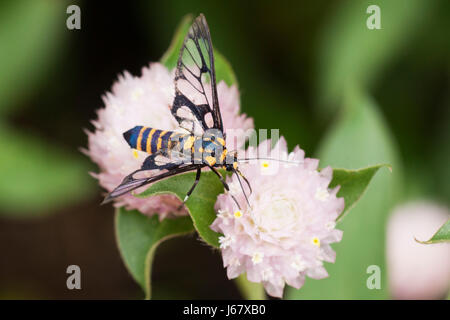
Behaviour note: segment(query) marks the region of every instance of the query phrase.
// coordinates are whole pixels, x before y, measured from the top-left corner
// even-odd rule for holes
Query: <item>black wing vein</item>
[[[202,14],[195,19],[186,36],[183,43],[178,60],[175,78],[175,98],[171,109],[172,113],[181,126],[187,127],[186,123],[190,124],[194,123],[194,133],[200,134],[211,128],[218,129],[223,132],[223,125],[218,100],[214,62],[213,49],[208,26],[205,18]],[[206,116],[210,112],[212,119],[212,124],[207,123]]]

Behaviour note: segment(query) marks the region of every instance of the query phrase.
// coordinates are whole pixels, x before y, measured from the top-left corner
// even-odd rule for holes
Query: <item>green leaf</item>
[[[3,1],[0,6],[0,42],[1,46],[0,55],[0,112],[5,113],[13,108],[18,101],[30,93],[32,88],[39,84],[42,77],[51,70],[50,66],[54,61],[60,51],[64,32],[69,32],[65,25],[66,13],[64,1]]]
[[[216,175],[210,171],[206,171],[202,173],[199,183],[187,202],[186,206],[193,221],[194,226],[201,238],[210,245],[217,248],[219,247],[218,239],[220,234],[213,231],[210,226],[216,218],[216,214],[214,207],[218,195],[224,192],[224,187]],[[161,194],[171,194],[176,195],[182,202],[187,192],[193,184],[195,180],[195,172],[189,172],[189,173],[177,175],[158,182],[150,186],[147,190],[135,196],[143,198]],[[224,175],[225,171],[220,170]]]
[[[121,255],[129,272],[145,292],[147,300],[151,298],[151,269],[155,251],[159,244],[163,241],[173,237],[189,233],[194,231],[190,217],[183,217],[172,219],[165,219],[159,222],[157,214],[150,218],[135,210],[131,211],[127,211],[123,208],[117,209],[115,222],[116,238]]]
[[[431,244],[443,242],[449,242],[450,240],[450,219],[440,227],[440,229],[427,241],[420,241],[416,239],[416,241],[417,241],[424,244]]]
[[[353,208],[351,218],[340,220],[339,229],[344,231],[342,241],[332,245],[337,255],[335,264],[325,264],[330,277],[320,280],[307,278],[303,287],[298,290],[289,287],[284,296],[289,299],[388,299],[387,280],[386,276],[381,277],[381,290],[371,290],[366,287],[367,275],[366,271],[368,266],[375,265],[380,267],[382,274],[387,275],[385,259],[385,227],[387,217],[401,194],[402,168],[398,158],[395,143],[386,124],[375,103],[364,92],[356,88],[345,93],[344,105],[339,119],[326,135],[319,149],[318,156],[322,168],[327,165],[339,168],[356,168],[367,167],[378,163],[388,163],[392,165],[393,171],[381,170],[374,176],[367,188],[365,195],[358,201],[358,205]]]
[[[88,161],[79,153],[72,154],[62,150],[37,137],[31,135],[20,133],[0,123],[0,148],[1,152],[0,161],[0,200],[1,214],[11,217],[21,217],[47,214],[54,211],[58,208],[78,201],[96,193],[94,189],[95,183],[88,173],[90,168]]]
[[[170,46],[163,56],[160,61],[170,70],[174,69],[176,66],[180,51],[185,37],[192,23],[193,19],[193,15],[186,15],[182,20],[175,33]],[[226,82],[229,86],[234,84],[238,84],[236,76],[230,64],[223,55],[214,48],[214,59],[216,73],[216,77],[217,83],[222,80]]]
[[[333,178],[330,184],[330,188],[333,188],[339,184],[340,189],[337,195],[339,197],[343,197],[345,201],[345,207],[343,211],[335,221],[340,222],[345,215],[351,210],[362,196],[366,190],[375,173],[382,167],[387,167],[391,170],[390,166],[386,164],[382,164],[357,170],[337,169],[333,169]]]

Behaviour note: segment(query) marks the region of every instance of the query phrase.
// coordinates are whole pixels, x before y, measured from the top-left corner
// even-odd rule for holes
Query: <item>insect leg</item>
[[[229,187],[228,185],[221,174],[213,167],[212,166],[208,166],[219,178],[222,183],[223,184],[226,191],[229,192]],[[234,196],[235,195],[230,194],[232,198],[238,207],[239,210],[241,210],[241,208],[238,202]]]
[[[192,193],[196,187],[200,179],[201,173],[201,168],[198,168],[196,173],[196,177],[194,183],[190,189],[187,193],[184,199],[182,204],[179,206],[178,210],[180,210],[184,205],[187,201]]]

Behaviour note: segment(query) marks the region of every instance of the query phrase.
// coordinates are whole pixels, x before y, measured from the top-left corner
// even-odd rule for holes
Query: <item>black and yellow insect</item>
[[[196,170],[196,178],[191,188],[187,192],[184,202],[188,199],[199,181],[203,167],[207,167],[215,173],[223,184],[226,190],[230,189],[217,168],[223,168],[236,174],[244,179],[250,187],[249,182],[239,173],[237,152],[229,152],[226,147],[225,135],[217,95],[213,49],[208,26],[205,17],[201,14],[193,23],[186,36],[180,52],[175,75],[175,96],[171,109],[172,114],[185,132],[178,131],[166,131],[143,126],[136,126],[123,134],[130,147],[149,154],[143,163],[140,169],[125,177],[121,184],[106,197],[105,202],[143,186],[174,175],[190,171]],[[167,171],[151,177],[135,177],[138,172],[158,169]],[[197,97],[193,99],[193,91]]]

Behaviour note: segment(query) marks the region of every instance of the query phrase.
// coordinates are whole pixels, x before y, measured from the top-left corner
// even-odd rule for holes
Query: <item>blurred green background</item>
[[[212,2],[198,1],[83,1],[21,0],[0,2],[0,252],[0,298],[124,299],[142,297],[140,290],[127,273],[116,248],[113,227],[113,208],[100,205],[102,191],[87,173],[98,169],[78,151],[88,143],[83,128],[93,129],[89,121],[95,118],[95,110],[103,106],[101,97],[125,69],[136,75],[151,61],[158,61],[168,47],[176,27],[184,15],[204,13],[210,27],[214,45],[230,62],[238,78],[243,112],[254,118],[257,128],[279,128],[291,148],[299,144],[308,156],[320,157],[322,166],[357,168],[382,162],[392,163],[394,173],[383,172],[376,176],[365,197],[343,222],[344,240],[336,245],[337,263],[326,267],[331,277],[320,281],[307,280],[302,291],[287,290],[287,298],[389,298],[385,276],[381,290],[368,290],[365,285],[367,265],[378,264],[385,275],[384,233],[386,218],[394,205],[410,200],[426,198],[450,205],[450,125],[449,56],[450,4],[447,0],[349,1],[243,1]],[[220,256],[197,242],[196,236],[167,241],[158,249],[153,274],[153,298],[240,298],[233,283],[227,280]],[[66,289],[66,266],[76,264],[82,268],[82,291]],[[75,3],[81,7],[81,30],[68,30],[66,7]],[[381,9],[381,30],[368,30],[366,7],[376,3]]]

